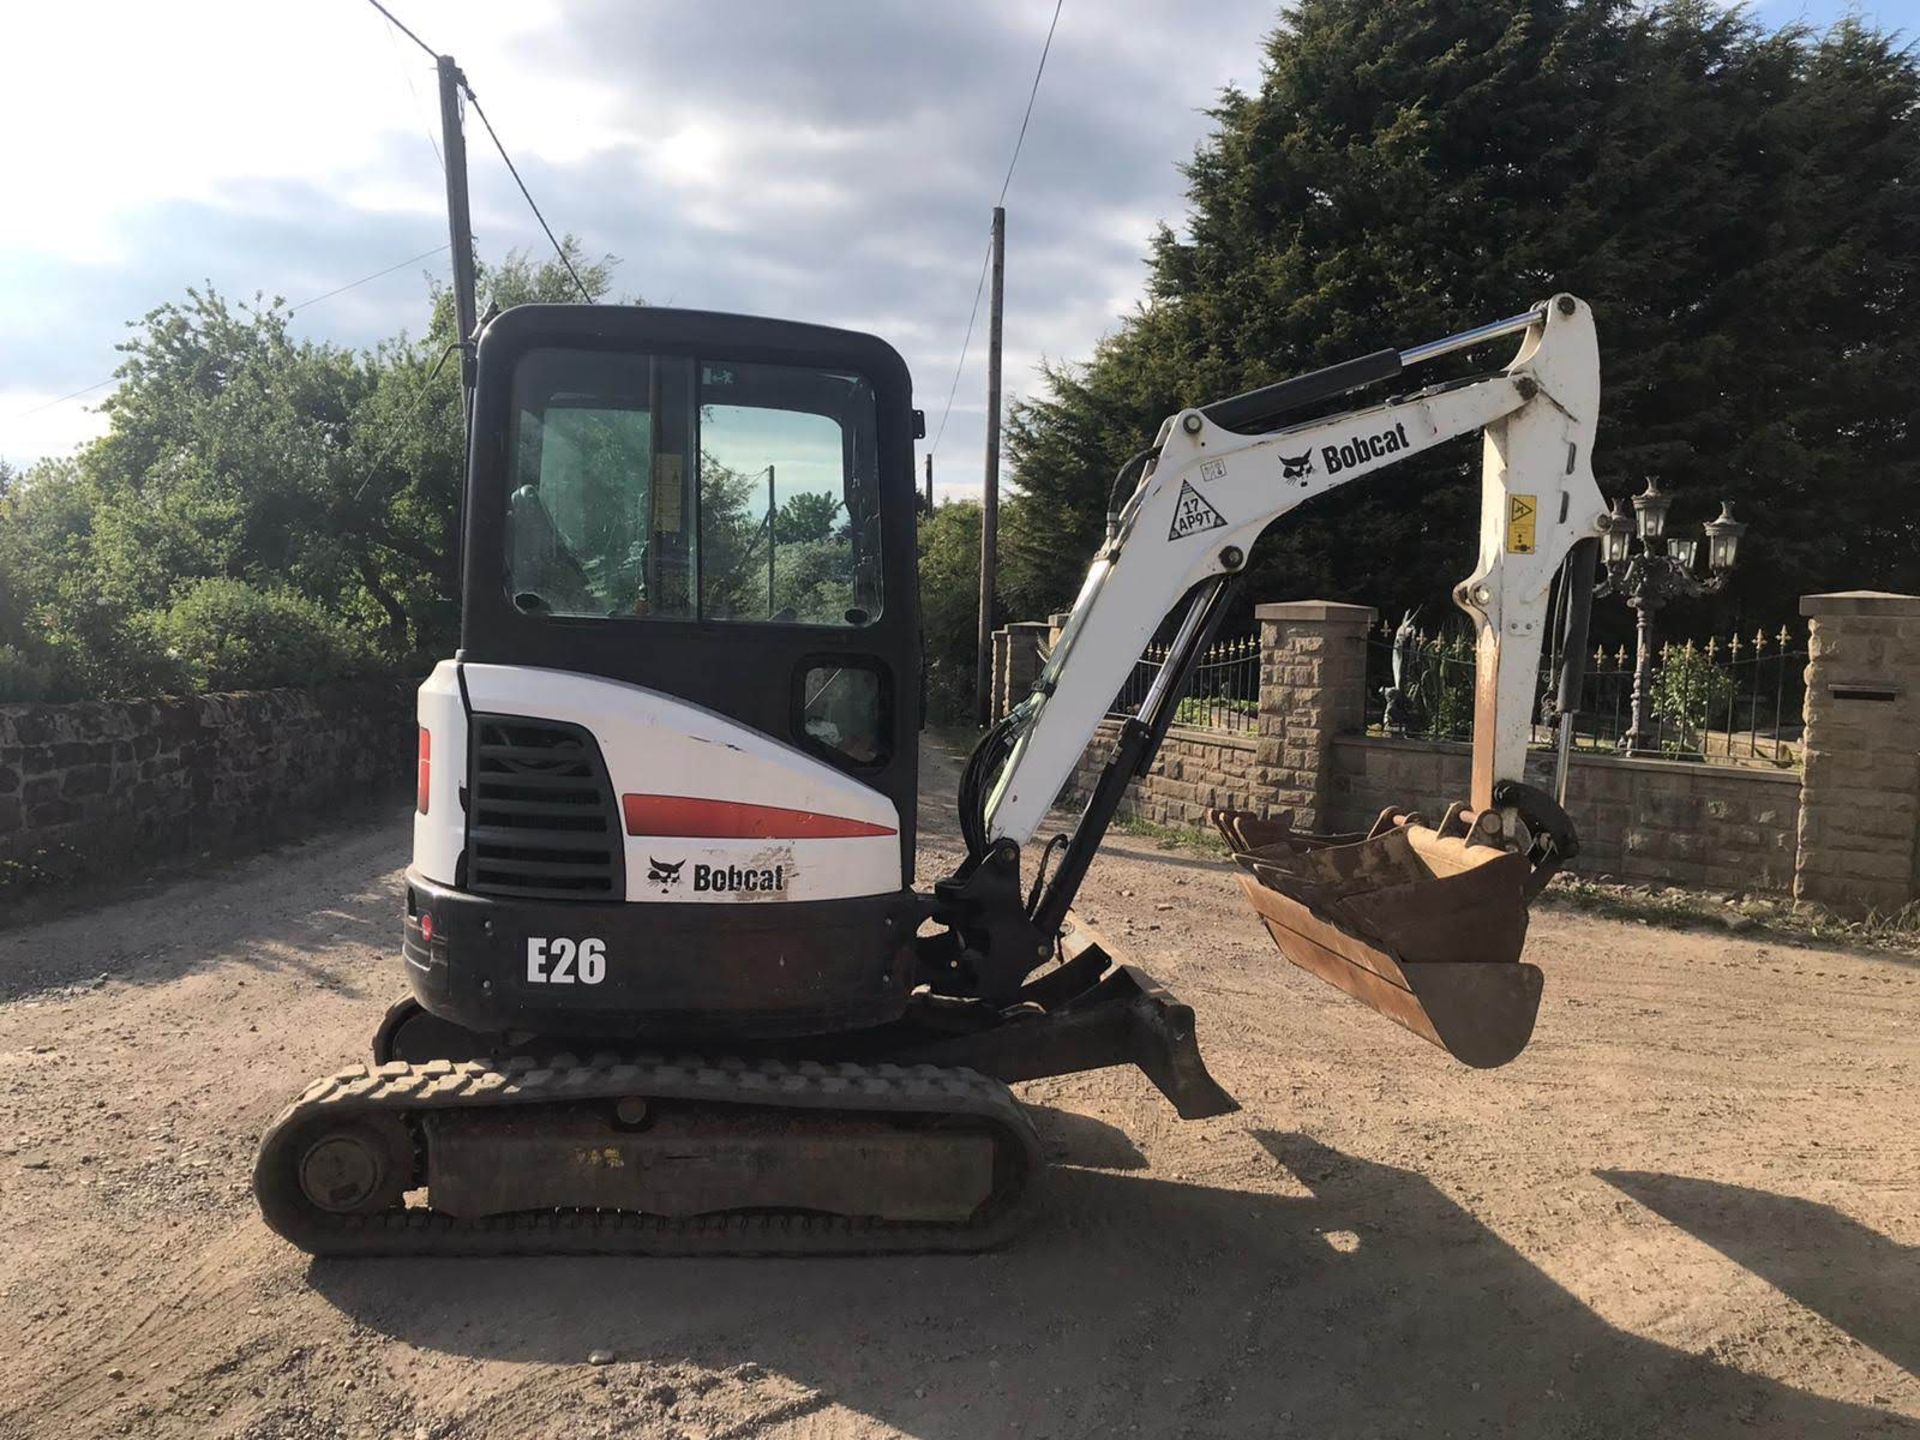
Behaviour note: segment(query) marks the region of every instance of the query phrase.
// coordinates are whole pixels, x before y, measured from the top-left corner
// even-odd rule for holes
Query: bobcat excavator
[[[1032,1207],[1043,1154],[1009,1082],[1131,1063],[1188,1119],[1237,1109],[1201,1061],[1191,1009],[1109,950],[1069,909],[1129,780],[1147,770],[1258,535],[1298,505],[1459,436],[1483,432],[1479,559],[1454,596],[1479,630],[1471,792],[1433,821],[1390,811],[1364,836],[1301,835],[1282,816],[1218,815],[1255,908],[1284,955],[1473,1066],[1504,1064],[1531,1036],[1542,974],[1519,959],[1530,899],[1578,843],[1567,815],[1523,774],[1552,577],[1563,563],[1580,626],[1606,510],[1590,469],[1600,386],[1594,324],[1585,304],[1560,294],[1522,314],[1412,349],[1378,353],[1174,415],[1117,477],[1108,532],[1037,684],[975,748],[958,787],[965,860],[926,890],[914,888],[920,677],[912,443],[923,431],[900,357],[874,337],[786,321],[643,307],[529,306],[502,312],[479,330],[464,497],[461,647],[420,688],[417,801],[401,950],[409,992],[377,1027],[371,1063],[317,1081],[272,1124],[256,1159],[255,1192],[268,1225],[312,1254],[853,1253],[982,1249],[1007,1239]],[[1176,622],[1169,654],[1068,833],[1029,849],[1144,646]],[[1330,405],[1435,358],[1514,335],[1520,350],[1506,366],[1328,415]]]

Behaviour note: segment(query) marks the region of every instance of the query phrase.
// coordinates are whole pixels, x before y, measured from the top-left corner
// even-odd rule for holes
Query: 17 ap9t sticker
[[[577,941],[568,937],[528,937],[526,944],[526,978],[528,983],[564,985],[575,984],[597,985],[604,979],[606,968],[604,940],[597,938],[587,938]]]

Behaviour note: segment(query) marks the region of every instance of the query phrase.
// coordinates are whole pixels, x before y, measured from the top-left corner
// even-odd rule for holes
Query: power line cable
[[[480,119],[490,139],[558,257],[586,303],[593,304],[594,300],[534,199],[463,73],[456,72],[461,91]],[[380,0],[367,0],[378,12],[438,63],[442,57],[392,14]]]
[[[369,0],[370,4],[393,26],[437,62],[440,57],[438,53],[400,20],[378,0]]]
[[[446,242],[437,246],[317,296],[289,307],[289,314],[295,313],[376,279],[380,278],[451,248],[451,242]]]
[[[1051,43],[1064,1],[1057,0],[1043,47],[1006,175],[996,204],[1003,204],[1019,157],[1049,54]]]
[[[1057,0],[1031,87],[1008,167],[996,204],[1003,205],[1022,149],[1064,0]],[[948,422],[957,388],[968,351],[991,258],[991,242],[983,262],[959,357],[932,450],[936,454]]]
[[[97,390],[111,383],[114,377],[102,380],[32,408],[19,412],[10,418],[16,420],[27,418]]]
[[[423,131],[436,158],[437,163],[444,174],[445,160],[430,123],[426,123],[426,113],[411,73],[406,66],[397,45],[393,28],[389,26],[383,29],[391,52],[415,107],[423,122]]]
[[[932,452],[937,454],[951,411],[976,320],[992,253],[991,241],[989,241],[968,320],[965,335],[939,426],[937,427]]]
[[[557,256],[588,305],[595,303],[594,298],[578,274],[570,258],[555,236],[470,86],[462,76],[460,84],[466,98],[473,108],[520,191],[546,235]]]
[[[450,243],[445,243],[289,307],[288,314],[293,314],[437,254],[451,248]],[[102,380],[8,417],[12,420],[24,419],[51,409],[111,384],[116,377],[110,376]]]

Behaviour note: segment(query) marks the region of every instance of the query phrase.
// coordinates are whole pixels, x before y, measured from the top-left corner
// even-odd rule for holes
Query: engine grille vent
[[[469,794],[467,887],[473,892],[520,897],[605,900],[624,897],[623,839],[614,797],[596,741],[583,727],[552,721],[475,713]]]

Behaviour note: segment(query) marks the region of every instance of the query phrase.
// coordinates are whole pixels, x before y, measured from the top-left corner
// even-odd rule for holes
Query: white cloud
[[[650,301],[779,314],[876,330],[904,351],[933,424],[945,399],[978,274],[989,208],[1002,178],[1051,8],[1038,0],[933,7],[910,0],[744,0],[687,7],[562,0],[395,0],[396,12],[430,42],[453,50],[553,224],[624,260],[615,284]],[[100,427],[80,402],[22,413],[111,373],[125,320],[203,280],[239,296],[261,289],[300,301],[443,241],[435,79],[430,61],[357,0],[301,5],[215,0],[182,7],[123,3],[15,8],[0,68],[0,132],[34,142],[9,145],[0,176],[19,222],[0,235],[0,453],[16,460],[65,450]],[[1136,0],[1067,0],[1010,198],[1007,389],[1029,386],[1038,357],[1081,358],[1140,293],[1146,242],[1156,221],[1180,215],[1182,182],[1176,170],[1208,125],[1202,112],[1226,81],[1255,84],[1273,0],[1223,0],[1203,10]],[[302,312],[302,332],[355,344],[424,323],[424,271],[444,269],[442,256]],[[476,230],[484,253],[545,244],[480,128],[469,119]],[[976,331],[939,461],[943,486],[979,482],[984,417],[984,315]]]

